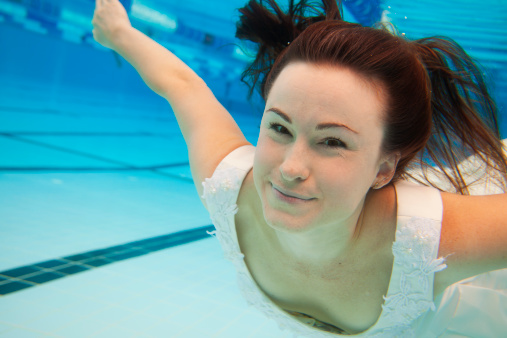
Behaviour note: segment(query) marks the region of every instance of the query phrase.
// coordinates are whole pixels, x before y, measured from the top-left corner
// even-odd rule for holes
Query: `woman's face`
[[[313,229],[323,224],[343,222],[358,216],[367,192],[380,176],[384,166],[381,154],[381,144],[383,137],[383,122],[384,100],[381,88],[359,77],[352,71],[342,68],[298,62],[287,65],[275,81],[267,99],[256,150],[253,175],[256,188],[261,200],[265,219],[270,226],[279,230],[296,232]]]

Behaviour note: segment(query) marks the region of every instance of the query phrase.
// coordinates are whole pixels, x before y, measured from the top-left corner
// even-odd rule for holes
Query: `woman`
[[[251,1],[241,11],[237,36],[259,44],[257,57],[244,75],[260,88],[266,104],[256,149],[249,144],[228,112],[220,105],[203,81],[174,55],[130,26],[126,12],[117,0],[97,0],[94,21],[94,37],[99,43],[118,52],[135,67],[149,87],[170,102],[187,144],[194,183],[209,211],[227,258],[235,264],[243,293],[248,301],[299,335],[321,337],[345,334],[384,336],[459,334],[470,336],[505,332],[506,308],[497,300],[507,299],[504,277],[507,265],[507,161],[499,138],[495,107],[485,87],[480,71],[463,51],[452,41],[432,38],[411,42],[382,30],[343,22],[336,1],[322,0],[323,11],[308,7],[305,1],[290,3],[287,15],[272,1]],[[466,319],[488,309],[495,315],[480,317],[487,328],[474,326]],[[479,183],[464,166],[476,163],[488,181]],[[491,196],[465,196],[471,189],[499,193]],[[480,299],[489,301],[475,309],[458,305]],[[453,283],[494,270],[499,271],[457,284]],[[425,185],[406,182],[413,179]]]

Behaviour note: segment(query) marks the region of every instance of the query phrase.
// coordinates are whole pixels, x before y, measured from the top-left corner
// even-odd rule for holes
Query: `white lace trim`
[[[385,302],[382,306],[383,310],[378,322],[372,328],[356,336],[381,337],[410,337],[415,336],[413,330],[410,326],[419,316],[430,309],[434,309],[433,296],[429,286],[434,273],[445,269],[444,258],[432,259],[437,256],[438,244],[434,240],[439,238],[439,227],[435,220],[413,217],[396,232],[396,240],[393,246],[394,261],[401,272],[399,287],[393,286],[397,292],[384,297]],[[208,233],[217,237],[224,252],[224,257],[233,263],[237,272],[238,283],[242,294],[249,304],[254,306],[268,317],[276,320],[281,329],[290,329],[294,335],[314,338],[323,337],[334,337],[338,334],[320,331],[299,321],[272,302],[257,286],[244,262],[244,256],[241,252],[237,238],[232,230],[235,223],[234,216],[237,212],[237,206],[236,202],[242,180],[238,169],[232,168],[218,168],[211,179],[206,179],[203,183],[204,190],[202,196],[206,201],[211,218],[216,230]]]
[[[212,221],[215,226],[216,230],[208,233],[217,237],[223,249],[225,258],[231,261],[238,267],[238,261],[242,261],[244,255],[241,253],[238,241],[232,236],[231,229],[229,225],[230,220],[234,221],[234,216],[237,212],[236,200],[241,183],[241,179],[237,176],[237,170],[233,168],[227,168],[229,169],[217,170],[211,179],[207,178],[202,184],[204,189],[202,197],[206,200],[207,205],[210,215]]]
[[[447,267],[444,263],[444,258],[432,258],[437,256],[439,233],[439,222],[431,219],[416,217],[411,217],[406,224],[396,231],[396,240],[393,244],[393,254],[395,258],[395,263],[400,269],[400,284],[397,293],[391,294],[384,298],[385,302],[382,307],[385,318],[393,324],[402,327],[407,327],[422,314],[430,309],[435,310],[432,289],[430,283],[433,279],[434,273],[441,271]]]

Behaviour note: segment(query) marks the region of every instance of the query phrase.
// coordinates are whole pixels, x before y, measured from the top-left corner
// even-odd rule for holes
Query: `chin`
[[[264,218],[269,227],[276,231],[280,231],[288,233],[297,233],[306,231],[312,227],[312,223],[308,220],[306,220],[300,216],[289,215],[285,213],[281,212],[277,210],[267,210],[264,207]]]

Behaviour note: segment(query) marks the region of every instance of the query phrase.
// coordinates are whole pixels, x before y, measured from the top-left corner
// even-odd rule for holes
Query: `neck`
[[[298,270],[310,274],[321,272],[329,273],[338,267],[346,265],[355,259],[357,251],[358,244],[361,237],[361,232],[369,199],[365,198],[351,215],[339,222],[335,222],[327,224],[321,224],[305,231],[294,233],[277,230],[270,228],[272,232],[276,247],[278,247],[287,262],[291,262]]]

